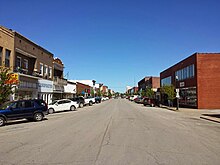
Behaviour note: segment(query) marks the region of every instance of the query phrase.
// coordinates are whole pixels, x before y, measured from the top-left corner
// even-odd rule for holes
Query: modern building
[[[180,106],[192,107],[200,109],[219,109],[220,107],[220,53],[196,53],[181,61],[160,73],[161,86],[166,85],[170,85],[172,84],[175,88],[179,89],[179,93],[180,97],[179,102]],[[166,101],[163,96],[161,101],[165,102]]]

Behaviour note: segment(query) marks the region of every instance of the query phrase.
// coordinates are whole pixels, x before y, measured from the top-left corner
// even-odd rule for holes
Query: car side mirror
[[[56,106],[58,106],[58,103],[55,103]]]

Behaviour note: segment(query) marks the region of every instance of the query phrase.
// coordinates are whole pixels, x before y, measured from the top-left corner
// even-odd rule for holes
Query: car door
[[[23,103],[24,105],[23,101],[17,101],[19,102],[14,102],[10,107],[8,110],[9,110],[7,115],[8,119],[18,119],[23,118],[23,112],[24,114],[22,107]]]
[[[35,111],[34,102],[31,100],[22,101],[24,102],[22,105],[23,112],[23,116],[24,118],[33,117],[34,111]]]
[[[55,110],[56,111],[63,111],[64,109],[64,100],[59,100],[61,101],[58,101],[55,107],[56,107]]]
[[[64,110],[70,110],[71,105],[71,101],[69,100],[64,100],[64,105],[63,103],[64,107]]]

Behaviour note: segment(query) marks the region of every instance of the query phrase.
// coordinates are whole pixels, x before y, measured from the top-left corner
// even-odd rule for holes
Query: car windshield
[[[57,101],[54,101],[48,105],[55,105],[53,104],[57,103]]]
[[[13,102],[9,101],[11,102],[6,102],[0,106],[0,109],[3,110],[7,109]]]

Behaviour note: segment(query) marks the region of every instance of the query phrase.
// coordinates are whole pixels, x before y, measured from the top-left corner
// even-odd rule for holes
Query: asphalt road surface
[[[114,99],[95,105],[86,107],[73,112],[65,112],[48,115],[46,120],[39,122],[27,122],[26,120],[13,122],[5,126],[0,128],[0,164],[6,165],[11,164],[19,165],[32,164],[40,165],[42,164],[55,165],[59,164],[70,165],[156,165],[162,165],[166,164],[171,165],[198,165],[204,164],[211,165],[220,165],[220,124],[184,115],[180,113],[158,108],[146,107],[128,101],[124,99]]]

